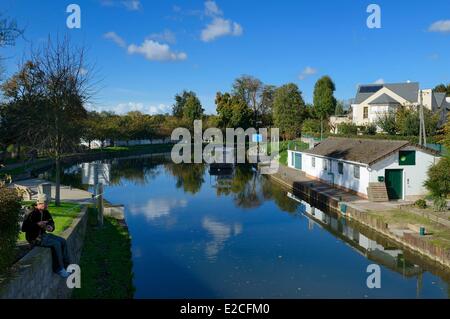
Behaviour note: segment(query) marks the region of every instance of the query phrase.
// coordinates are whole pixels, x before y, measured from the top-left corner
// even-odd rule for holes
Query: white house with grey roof
[[[428,193],[423,184],[427,177],[428,168],[439,161],[438,152],[403,140],[360,139],[332,137],[321,142],[312,149],[301,151],[288,150],[288,167],[303,171],[307,177],[321,181],[371,200],[377,201],[402,199],[403,200],[413,200]]]
[[[380,115],[385,114],[391,111],[396,111],[399,106],[413,107],[417,107],[421,101],[423,106],[431,111],[440,115],[440,124],[442,125],[447,120],[447,114],[450,109],[450,99],[446,98],[446,94],[434,92],[430,89],[420,90],[418,82],[406,82],[408,83],[376,84],[370,84],[360,85],[357,92],[354,103],[351,105],[352,109],[352,122],[359,126],[369,125],[367,124],[375,123]]]

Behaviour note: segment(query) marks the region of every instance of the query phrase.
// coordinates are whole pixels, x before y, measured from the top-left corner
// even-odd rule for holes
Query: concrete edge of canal
[[[406,234],[402,237],[397,236],[389,232],[388,225],[375,217],[368,215],[366,211],[354,206],[349,202],[328,194],[323,191],[316,190],[308,183],[298,183],[294,181],[295,177],[290,175],[290,172],[280,164],[280,170],[276,173],[267,176],[282,185],[294,191],[300,192],[304,196],[310,199],[314,202],[322,202],[325,206],[334,211],[344,218],[348,218],[357,222],[373,230],[404,248],[406,248],[428,258],[433,262],[436,262],[450,270],[450,251],[436,246],[419,237],[410,234]]]

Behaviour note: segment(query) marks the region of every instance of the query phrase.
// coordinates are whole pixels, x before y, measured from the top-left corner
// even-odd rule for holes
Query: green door
[[[302,162],[301,153],[294,153],[295,158],[294,163],[295,163],[294,167],[301,170],[302,166]]]
[[[403,170],[399,169],[386,169],[385,172],[385,181],[389,199],[402,199],[403,197],[402,191],[403,181]]]

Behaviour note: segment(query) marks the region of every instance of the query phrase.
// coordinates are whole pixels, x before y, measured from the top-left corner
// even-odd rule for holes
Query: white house
[[[439,160],[438,153],[434,150],[401,140],[388,140],[345,138],[331,137],[321,142],[313,148],[305,151],[288,151],[288,166],[303,171],[307,177],[317,179],[365,198],[369,198],[374,186],[385,186],[386,197],[393,200],[397,199],[412,200],[427,193],[426,188],[422,185],[427,178],[427,169]]]
[[[446,121],[448,112],[450,109],[450,99],[446,98],[446,94],[434,92],[430,89],[420,90],[418,82],[408,82],[406,83],[376,84],[367,84],[359,86],[354,102],[351,106],[352,108],[352,122],[360,127],[377,121],[379,116],[395,110],[400,106],[404,106],[414,108],[422,103],[424,107],[435,113],[439,113],[440,119],[440,126]]]

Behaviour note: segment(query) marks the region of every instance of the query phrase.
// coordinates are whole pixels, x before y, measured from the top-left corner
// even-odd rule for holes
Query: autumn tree
[[[87,112],[84,106],[89,100],[94,92],[90,77],[92,70],[86,65],[84,49],[72,46],[66,37],[62,40],[58,39],[54,42],[49,38],[48,43],[38,50],[32,52],[30,61],[25,63],[21,70],[5,83],[4,92],[8,100],[8,105],[12,108],[7,108],[7,113],[15,108],[27,111],[16,125],[20,125],[20,139],[29,146],[42,150],[55,161],[56,175],[56,185],[55,204],[60,205],[60,182],[61,160],[63,154],[76,150],[79,145],[83,130],[83,124],[87,116]]]

